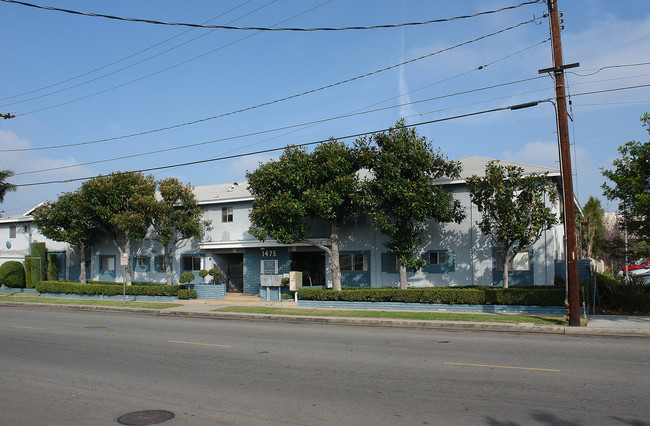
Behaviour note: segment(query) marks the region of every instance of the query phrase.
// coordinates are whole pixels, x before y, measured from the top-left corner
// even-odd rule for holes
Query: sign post
[[[120,253],[120,265],[124,267],[128,266],[128,256],[124,253]],[[125,287],[126,289],[125,277],[123,280],[123,302],[125,305],[126,301],[126,296]]]

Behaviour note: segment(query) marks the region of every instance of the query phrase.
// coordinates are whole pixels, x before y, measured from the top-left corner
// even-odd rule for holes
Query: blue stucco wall
[[[260,265],[262,260],[278,260],[278,274],[288,274],[290,270],[290,257],[289,248],[285,247],[275,247],[264,251],[257,249],[246,249],[243,258],[244,268],[244,293],[261,294],[260,289]]]
[[[224,299],[226,292],[226,284],[218,284],[214,285],[210,284],[195,284],[190,286],[194,290],[197,292],[197,299]]]

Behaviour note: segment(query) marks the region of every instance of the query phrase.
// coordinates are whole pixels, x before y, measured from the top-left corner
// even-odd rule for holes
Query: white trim
[[[284,247],[314,247],[310,244],[302,242],[290,244],[282,244],[274,240],[267,240],[263,242],[258,240],[250,240],[240,241],[232,240],[230,241],[208,242],[204,242],[199,245],[200,250],[223,249],[248,248]],[[331,246],[331,240],[327,238],[323,238],[321,239],[311,239],[309,240],[326,246]]]
[[[254,201],[254,197],[242,197],[240,198],[217,199],[211,200],[204,200],[198,201],[199,206],[200,205],[221,204],[235,203],[240,202]]]

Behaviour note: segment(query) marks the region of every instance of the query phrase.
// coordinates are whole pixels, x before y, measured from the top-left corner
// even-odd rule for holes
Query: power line
[[[572,97],[587,95],[597,94],[604,93],[619,91],[624,90],[628,90],[647,87],[650,87],[650,84],[643,84],[645,85],[640,85],[617,88],[609,89],[604,89],[595,91],[579,93],[577,94],[573,94]]]
[[[117,172],[112,174],[129,173],[141,173],[154,171],[177,167],[194,165],[255,155],[278,151],[285,149],[287,147],[277,147],[258,151],[219,157],[175,164],[148,168],[133,171],[123,172]],[[523,105],[528,106],[538,105],[538,103],[550,101],[550,98],[524,104],[501,107],[453,116],[432,120],[406,125],[406,127],[410,127],[421,126],[441,122],[484,114],[493,112],[517,109]],[[21,184],[15,184],[16,187],[21,187],[42,185],[58,183],[67,183],[92,179],[101,175],[63,180]],[[338,140],[356,138],[366,136],[390,130],[390,128],[376,130],[333,138]],[[304,147],[324,143],[332,139],[328,138],[294,145],[298,147]]]
[[[119,17],[115,16],[95,13],[77,11],[33,4],[15,0],[0,0],[7,3],[12,3],[35,8],[72,14],[93,17],[97,17],[115,20],[174,26],[184,26],[198,28],[236,30],[277,31],[309,32],[318,31],[332,31],[365,30],[395,28],[424,25],[436,23],[448,22],[458,20],[493,14],[533,4],[539,3],[543,0],[533,0],[521,3],[517,5],[509,6],[498,9],[480,12],[474,14],[416,22],[367,26],[335,27],[300,28],[256,27],[239,27],[220,25],[210,25],[160,21],[148,19]]]
[[[5,150],[0,150],[0,152],[42,150],[63,148],[93,144],[145,135],[192,125],[249,111],[304,96],[368,77],[434,56],[485,39],[536,21],[542,18],[533,18],[533,19],[519,23],[492,33],[433,52],[377,70],[341,81],[303,92],[255,105],[224,113],[217,115],[165,127],[131,134],[77,143],[25,149]],[[83,98],[75,99],[78,100],[92,96],[92,94]]]
[[[87,95],[64,102],[24,113],[18,115],[27,115],[47,110],[82,100],[120,88],[128,85],[165,72],[198,59],[235,44],[261,33],[261,31],[253,33],[209,51],[171,66],[162,69],[127,82]],[[319,4],[290,17],[282,20],[275,24],[276,25],[283,23],[316,9],[334,0],[327,0]],[[256,9],[258,10],[266,6],[266,5]],[[143,61],[137,63],[145,62]]]
[[[650,62],[643,62],[644,63],[614,65],[602,67],[591,73],[584,74],[580,74],[572,71],[566,71],[566,73],[574,74],[575,75],[579,77],[585,77],[594,75],[598,73],[603,70],[608,69],[616,68],[631,67],[647,65],[650,65]]]
[[[411,105],[457,96],[529,81],[545,78],[544,76],[537,76],[531,78],[474,89],[420,100],[363,111],[357,111],[350,113],[308,122],[296,124],[239,135],[162,149],[135,154],[133,154],[81,163],[72,165],[62,166],[16,173],[15,176],[32,174],[73,168],[133,158],[174,151],[238,139],[270,133],[278,131],[310,126],[330,121],[362,115],[386,110]],[[536,92],[541,90],[531,91],[473,103],[460,106],[454,106],[433,111],[417,114],[414,116],[419,116],[428,114],[462,107],[499,99],[510,98],[517,95],[528,94]],[[247,146],[258,145],[258,142]]]
[[[143,53],[179,37],[194,30],[195,29],[188,29],[157,43],[117,60],[89,71],[83,73],[55,83],[50,84],[46,86],[3,98],[0,98],[0,101],[3,101],[27,95],[51,88],[80,78],[117,64]],[[253,0],[246,0],[238,5],[216,16],[204,21],[204,24],[227,14],[251,2]],[[249,13],[250,14],[278,0],[275,0]],[[204,35],[210,34],[212,32],[206,32]],[[73,86],[63,90],[65,90],[78,86]],[[130,65],[131,66],[141,63],[140,61],[138,63]],[[187,43],[187,42],[177,46],[181,46]],[[36,97],[27,100],[37,99]],[[247,14],[236,19],[240,19]],[[165,53],[172,49],[170,49],[162,53]],[[87,82],[94,81],[95,80],[90,80]],[[26,100],[24,100],[19,102],[25,102]],[[120,70],[124,69],[129,67],[125,67]]]

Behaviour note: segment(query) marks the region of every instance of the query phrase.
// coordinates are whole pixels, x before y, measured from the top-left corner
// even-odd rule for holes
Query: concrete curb
[[[530,324],[516,324],[485,322],[422,320],[381,319],[371,318],[304,316],[262,314],[227,312],[197,312],[177,310],[136,308],[113,306],[74,305],[21,302],[0,301],[0,306],[15,306],[64,310],[112,312],[117,313],[126,312],[146,315],[176,317],[197,318],[221,320],[271,321],[288,323],[375,327],[414,328],[459,331],[481,331],[538,334],[558,334],[576,336],[624,337],[650,338],[650,329],[600,328],[536,325]]]

